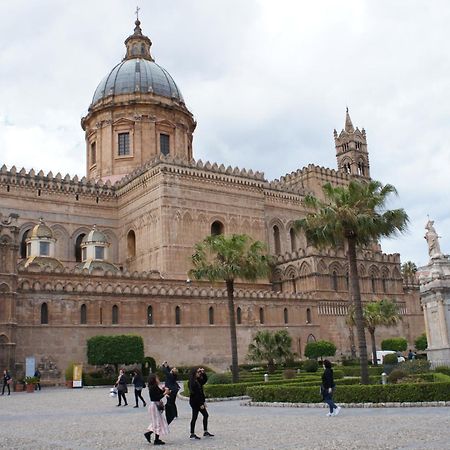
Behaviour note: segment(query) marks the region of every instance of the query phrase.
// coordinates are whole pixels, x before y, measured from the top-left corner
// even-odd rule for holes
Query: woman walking
[[[168,388],[164,389],[164,390],[159,387],[160,382],[156,374],[150,374],[148,384],[150,398],[150,402],[148,410],[150,417],[150,423],[148,427],[148,430],[144,435],[148,442],[151,443],[151,434],[155,433],[154,445],[163,445],[166,443],[160,439],[160,436],[169,434],[168,424],[164,415],[164,406],[161,400],[165,396],[169,395],[170,392]]]
[[[4,395],[6,387],[8,390],[8,394],[6,395],[10,395],[10,385],[12,381],[12,379],[7,369],[6,368],[3,372],[3,383],[2,394],[0,395]]]
[[[208,419],[209,415],[206,408],[205,400],[205,396],[203,388],[204,385],[207,381],[207,377],[204,368],[195,368],[191,371],[188,384],[190,393],[190,398],[189,402],[192,409],[192,417],[190,425],[190,439],[201,439],[195,433],[195,425],[199,413],[201,413],[203,417],[203,421],[204,437],[213,437],[214,435],[208,432]]]
[[[333,395],[333,390],[335,387],[332,365],[329,360],[324,360],[323,364],[324,368],[324,371],[322,375],[322,382],[321,391],[323,398],[324,402],[328,404],[330,410],[327,414],[328,417],[333,416],[337,416],[342,408],[335,405],[332,397]]]
[[[140,372],[136,369],[134,372],[134,377],[133,375],[132,383],[134,386],[135,404],[134,408],[138,408],[139,407],[138,403],[140,397],[143,403],[143,407],[145,407],[146,403],[142,396],[142,390],[145,386],[145,384],[142,376]]]
[[[124,402],[124,406],[128,406],[127,400],[125,395],[128,391],[127,386],[127,382],[124,369],[120,369],[118,378],[116,382],[115,387],[117,388],[118,394],[118,398],[119,402],[117,406],[121,406],[122,398]]]

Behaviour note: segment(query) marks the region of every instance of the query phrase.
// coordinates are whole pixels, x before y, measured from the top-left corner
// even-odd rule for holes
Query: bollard
[[[269,376],[266,372],[266,374],[264,374],[264,382],[268,382],[269,380]]]
[[[297,370],[297,374],[300,374],[301,373],[301,369],[299,367]]]
[[[387,383],[387,374],[383,372],[381,375],[381,379],[382,385],[386,385]]]

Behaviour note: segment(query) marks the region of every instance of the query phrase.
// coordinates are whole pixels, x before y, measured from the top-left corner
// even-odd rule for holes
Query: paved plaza
[[[317,408],[305,409],[297,408],[251,407],[240,406],[238,401],[213,403],[209,404],[210,418],[210,431],[215,434],[214,438],[191,442],[188,438],[190,411],[187,401],[178,400],[180,418],[173,422],[170,435],[164,438],[167,448],[238,449],[450,449],[450,408],[343,409],[340,416],[333,418],[325,417],[326,410]],[[103,388],[74,390],[49,388],[33,394],[17,393],[0,397],[0,448],[11,449],[53,449],[129,449],[135,450],[151,448],[142,435],[148,424],[148,416],[146,408],[133,409],[133,394],[128,394],[129,407],[116,407],[117,400],[109,397],[109,389]],[[200,418],[197,424],[197,433],[202,432]]]

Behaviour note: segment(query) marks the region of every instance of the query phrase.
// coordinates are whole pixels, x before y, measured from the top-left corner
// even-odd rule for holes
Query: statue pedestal
[[[427,266],[421,268],[419,272],[420,294],[424,315],[428,345],[427,352],[428,357],[433,367],[443,365],[450,366],[450,262],[447,256],[443,255],[439,257],[433,257]]]

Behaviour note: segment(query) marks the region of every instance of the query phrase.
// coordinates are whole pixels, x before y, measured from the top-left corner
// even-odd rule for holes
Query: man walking
[[[178,415],[176,403],[177,394],[179,390],[179,386],[177,382],[177,374],[178,372],[176,367],[170,368],[166,360],[162,365],[165,376],[165,387],[169,389],[170,393],[167,399],[165,410],[167,423],[170,424]]]

